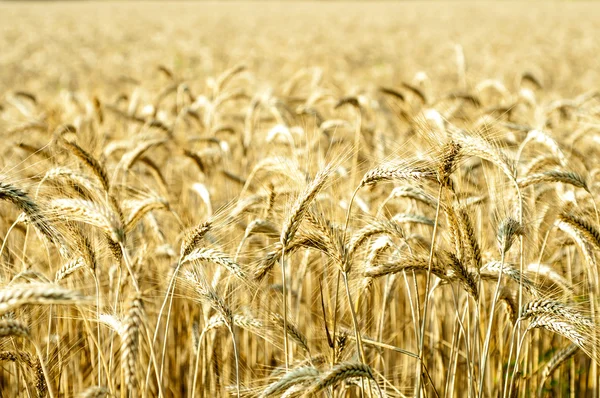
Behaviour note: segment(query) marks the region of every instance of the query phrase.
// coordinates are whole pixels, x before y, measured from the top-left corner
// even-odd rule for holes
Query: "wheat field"
[[[9,2],[0,4],[0,211],[0,397],[472,397],[600,397],[600,322],[600,217],[597,205],[600,195],[600,72],[600,6],[586,2],[248,2]]]

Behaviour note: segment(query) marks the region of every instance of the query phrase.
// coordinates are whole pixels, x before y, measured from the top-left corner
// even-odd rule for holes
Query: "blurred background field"
[[[330,82],[341,87],[391,85],[413,78],[420,70],[426,72],[436,89],[444,89],[456,83],[456,45],[462,46],[466,60],[468,79],[473,82],[488,78],[497,78],[511,86],[524,71],[534,71],[551,90],[563,95],[578,93],[599,81],[600,6],[593,2],[344,2],[114,2],[0,3],[0,90],[19,89],[34,90],[43,87],[48,96],[61,89],[93,89],[104,95],[122,84],[123,76],[146,82],[155,77],[157,64],[162,64],[187,78],[201,83],[231,66],[244,62],[255,75],[259,84],[274,86],[288,79],[302,67],[320,67]]]

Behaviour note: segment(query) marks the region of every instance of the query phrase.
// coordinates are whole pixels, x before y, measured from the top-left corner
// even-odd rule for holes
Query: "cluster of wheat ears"
[[[568,391],[579,396],[597,396],[600,386],[596,360],[600,358],[598,254],[600,250],[598,141],[590,138],[600,107],[600,95],[591,92],[566,100],[543,101],[544,86],[534,74],[527,73],[511,88],[496,79],[444,93],[428,93],[428,77],[422,73],[399,86],[360,91],[341,97],[327,87],[318,69],[302,69],[282,86],[269,92],[248,90],[252,71],[239,65],[210,80],[200,93],[164,65],[155,74],[165,87],[148,97],[134,87],[111,99],[73,92],[48,105],[31,92],[13,91],[3,96],[0,111],[11,155],[0,179],[1,218],[0,381],[3,396],[160,397],[242,396],[247,397],[345,396],[504,397],[552,396]]]

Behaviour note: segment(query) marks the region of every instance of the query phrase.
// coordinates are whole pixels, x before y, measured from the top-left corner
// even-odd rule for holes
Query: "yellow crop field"
[[[88,2],[0,2],[0,243],[0,396],[5,397],[445,397],[598,397],[600,393],[600,255],[600,66],[600,7],[592,2],[253,2],[92,1]]]

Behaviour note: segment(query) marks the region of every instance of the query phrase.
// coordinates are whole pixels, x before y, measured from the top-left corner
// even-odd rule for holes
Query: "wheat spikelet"
[[[420,188],[408,185],[403,185],[405,186],[395,187],[390,194],[381,205],[381,208],[390,200],[394,198],[402,198],[406,197],[420,202],[428,206],[434,210],[437,206],[437,199],[430,195]]]
[[[404,233],[400,225],[396,222],[384,220],[379,220],[364,227],[353,234],[348,245],[348,255],[351,259],[356,252],[369,238],[382,234],[389,234],[389,235],[401,238],[401,239],[405,237]]]
[[[256,219],[249,223],[245,231],[244,238],[241,240],[243,241],[249,237],[252,234],[258,233],[259,234],[265,234],[271,237],[278,237],[280,232],[277,226],[270,221],[262,219]]]
[[[79,398],[104,398],[108,396],[109,396],[110,391],[105,387],[99,386],[93,386],[89,387],[78,395]]]
[[[77,134],[77,129],[74,125],[70,124],[62,124],[58,126],[57,126],[55,130],[54,131],[54,136],[60,138],[65,135],[68,134]]]
[[[394,245],[391,239],[387,236],[383,236],[376,239],[370,247],[365,263],[365,267],[367,268],[374,265],[379,257],[383,255],[385,251],[389,249],[392,250],[394,249]]]
[[[78,145],[74,143],[61,138],[60,140],[64,146],[68,149],[88,167],[100,182],[107,196],[109,206],[114,214],[110,216],[118,220],[119,225],[124,225],[123,216],[118,202],[114,196],[110,192],[110,184],[107,171],[103,165],[90,154]],[[121,233],[121,239],[125,234]],[[121,242],[121,240],[116,241]]]
[[[422,215],[416,214],[410,214],[404,213],[402,214],[397,214],[392,217],[393,221],[400,224],[420,224],[430,226],[434,226],[434,220],[428,217]]]
[[[307,218],[313,228],[314,227],[317,231],[314,241],[320,241],[321,245],[325,250],[325,253],[330,257],[342,268],[345,262],[346,254],[346,247],[342,241],[344,239],[342,230],[331,223],[322,215],[309,211],[307,214]]]
[[[282,316],[275,313],[271,313],[271,319],[272,323],[281,329],[286,328],[286,332],[289,337],[294,341],[310,356],[310,349],[308,345],[308,341],[305,335],[289,320],[285,323]]]
[[[530,317],[539,316],[543,314],[551,314],[554,316],[561,317],[570,322],[577,325],[582,325],[588,327],[593,328],[594,324],[591,319],[585,317],[577,311],[569,307],[562,303],[557,301],[541,299],[542,300],[535,300],[528,303],[522,308],[521,315],[525,320]]]
[[[498,261],[492,261],[485,264],[481,271],[481,276],[482,280],[488,280],[497,281],[500,272],[507,276],[517,284],[522,284],[525,289],[532,295],[538,295],[536,284],[526,274],[522,274],[520,271],[510,264],[505,263],[503,264]]]
[[[35,95],[32,93],[25,91],[16,91],[12,94],[17,97],[22,97],[30,101],[34,104],[36,104],[39,102],[38,101]]]
[[[191,282],[195,290],[199,295],[202,301],[207,302],[226,322],[229,327],[232,325],[233,313],[216,291],[206,283],[202,281],[197,272],[193,272],[185,269],[184,273],[184,277],[187,281]]]
[[[136,379],[138,359],[139,349],[140,329],[142,325],[144,317],[143,310],[143,304],[141,298],[138,296],[132,299],[126,316],[123,322],[121,337],[121,362],[124,374],[127,389],[135,395],[136,387]]]
[[[513,291],[504,287],[500,292],[498,300],[506,304],[506,308],[510,322],[514,325],[517,320],[519,310],[516,296]]]
[[[523,175],[528,176],[535,174],[539,174],[539,171],[547,167],[552,167],[559,166],[560,162],[555,156],[551,155],[541,155],[531,160],[529,163],[524,166]]]
[[[545,365],[541,372],[541,380],[539,384],[538,397],[541,397],[543,393],[543,388],[548,377],[563,363],[575,355],[580,348],[577,344],[571,344],[557,351]]]
[[[132,207],[128,216],[125,222],[125,231],[131,231],[142,218],[148,213],[155,210],[168,209],[169,205],[165,199],[161,198],[149,198],[145,200],[137,201]]]
[[[259,282],[265,278],[269,274],[272,269],[282,257],[283,249],[283,245],[278,241],[274,246],[273,250],[269,251],[255,268],[254,275],[254,279]],[[289,253],[292,251],[288,247],[287,252]]]
[[[450,253],[448,255],[450,258],[449,267],[454,273],[455,278],[456,278],[467,292],[477,301],[478,295],[478,285],[476,276],[468,271],[457,257],[454,254]]]
[[[42,367],[38,359],[33,356],[29,353],[24,351],[0,351],[0,361],[8,361],[21,363],[28,367],[34,374],[35,384],[39,397],[45,397],[47,390],[46,382]]]
[[[28,338],[30,335],[30,328],[22,322],[17,320],[11,319],[0,319],[0,337],[15,337]]]
[[[497,148],[490,142],[481,137],[467,134],[455,128],[451,129],[453,140],[463,148],[464,153],[479,157],[492,163],[498,167],[509,179],[514,180],[515,178],[515,167],[513,162],[504,152]]]
[[[120,161],[121,166],[125,170],[129,170],[143,155],[147,151],[151,148],[162,144],[167,141],[163,139],[154,139],[141,142],[135,148],[128,152],[123,155]]]
[[[471,263],[471,265],[479,271],[482,265],[482,257],[480,247],[469,215],[465,209],[460,209],[457,213],[456,221],[460,232],[461,239],[465,252],[466,259]]]
[[[528,82],[533,85],[537,89],[538,89],[542,90],[544,86],[543,85],[540,80],[535,74],[530,71],[526,71],[521,75],[520,84],[522,86],[524,82]]]
[[[319,392],[331,386],[334,386],[344,380],[350,378],[362,377],[362,378],[374,379],[370,366],[364,364],[353,362],[339,363],[329,371],[323,374],[315,384],[310,388],[309,393],[314,394]]]
[[[521,320],[530,320],[527,330],[537,328],[541,328],[558,334],[568,339],[594,360],[598,356],[597,349],[598,343],[596,326],[592,320],[584,316],[576,310],[565,305],[559,302],[548,300],[537,300],[528,303],[521,310],[522,315]]]
[[[549,148],[555,157],[560,163],[563,167],[567,165],[567,160],[565,156],[558,143],[554,139],[544,132],[540,130],[534,129],[529,131],[525,140],[521,144],[521,148],[529,141],[533,140],[542,144]]]
[[[0,181],[0,200],[10,201],[25,214],[27,218],[43,236],[45,236],[50,242],[61,243],[61,238],[56,230],[48,221],[37,204],[28,196],[26,192],[12,185]]]
[[[206,234],[210,231],[212,227],[212,223],[209,221],[200,224],[187,233],[184,239],[181,244],[180,257],[183,258],[192,252],[200,243],[204,238]]]
[[[84,262],[92,271],[96,270],[98,264],[97,262],[97,258],[94,247],[92,243],[88,237],[78,228],[74,228],[75,235],[74,239],[75,241],[76,251],[79,252]]]
[[[241,267],[237,264],[225,254],[216,250],[207,248],[196,248],[190,252],[184,257],[181,260],[181,264],[194,261],[201,261],[210,262],[222,266],[235,276],[242,280],[246,280],[245,274]]]
[[[560,215],[554,224],[559,229],[571,237],[578,245],[588,266],[587,269],[591,280],[595,280],[597,273],[597,262],[593,250],[600,248],[597,236],[597,231],[588,223],[581,219],[568,215]]]
[[[119,336],[123,336],[124,328],[123,321],[114,315],[106,314],[99,314],[97,321],[102,324],[107,326],[114,331],[118,333]]]
[[[234,325],[260,336],[264,335],[263,330],[265,326],[261,320],[245,315],[236,314],[232,316],[232,321]],[[205,333],[211,330],[224,326],[228,326],[227,321],[221,314],[216,314],[211,317],[207,322],[202,332]]]
[[[113,240],[110,234],[104,234],[104,235],[106,243],[110,252],[110,253],[114,259],[118,262],[120,262],[123,258],[123,253],[121,249],[121,246],[117,242]]]
[[[103,165],[99,162],[90,154],[78,145],[78,144],[62,139],[61,138],[61,143],[87,166],[97,178],[101,184],[105,192],[109,192],[110,188],[110,184],[107,172]]]
[[[87,298],[80,293],[50,284],[28,284],[24,285],[13,285],[0,290],[0,315],[18,308],[24,305],[75,305],[87,301]]]
[[[97,96],[94,96],[93,101],[93,105],[94,109],[97,119],[100,124],[103,124],[104,120],[104,114],[102,110],[102,104],[100,100]]]
[[[581,236],[586,243],[594,247],[596,250],[600,250],[600,232],[588,221],[573,214],[560,214],[557,219],[557,226],[562,230],[568,233],[571,231],[576,230],[575,234]]]
[[[215,94],[221,92],[228,83],[237,75],[243,72],[247,69],[245,65],[238,65],[226,71],[219,76],[215,83],[214,89]]]
[[[529,175],[516,181],[521,189],[531,185],[543,183],[550,183],[557,182],[571,185],[578,188],[581,188],[589,192],[589,188],[585,180],[579,175],[573,172],[555,170]]]
[[[78,270],[82,268],[86,265],[83,258],[79,257],[68,262],[64,265],[56,272],[54,281],[57,282],[66,278]]]
[[[341,242],[342,232],[336,232],[337,243],[336,241],[332,247],[328,238],[314,231],[306,231],[296,237],[292,244],[287,248],[286,253],[290,255],[301,249],[312,249],[320,252],[332,260],[343,269],[347,265],[348,259],[344,245]]]
[[[432,180],[436,178],[436,174],[434,170],[420,167],[408,164],[396,163],[392,163],[379,166],[366,173],[360,182],[358,188],[382,182],[406,181],[411,182],[416,182],[422,180]]]
[[[324,186],[332,172],[331,166],[327,166],[318,173],[312,181],[298,197],[291,208],[288,216],[283,225],[280,236],[280,241],[283,247],[286,248],[290,244],[296,233],[304,217],[308,210],[310,205],[320,191]]]
[[[320,371],[314,367],[304,366],[292,370],[284,375],[264,389],[260,396],[261,397],[268,397],[277,394],[283,393],[287,390],[296,385],[313,383],[320,375]]]
[[[166,180],[159,166],[155,161],[146,156],[144,156],[139,159],[144,165],[148,167],[150,171],[153,175],[160,188],[163,194],[168,192],[168,185]]]
[[[108,234],[113,241],[118,243],[123,242],[125,236],[123,226],[119,216],[111,211],[102,207],[91,201],[75,199],[55,199],[51,201],[51,207],[55,209],[61,218],[71,221],[78,221],[98,227]]]
[[[438,161],[437,177],[439,182],[444,186],[449,187],[451,184],[450,175],[454,172],[456,165],[460,159],[461,151],[461,145],[454,141],[448,141],[441,149],[441,154]]]
[[[287,389],[281,396],[281,398],[292,398],[300,396],[302,396],[302,393],[304,393],[306,388],[305,386],[301,384],[297,384]]]
[[[392,88],[384,87],[379,87],[379,91],[383,93],[391,96],[403,102],[405,101],[405,99],[404,95],[400,92]]]
[[[543,314],[545,315],[535,316],[528,326],[528,329],[541,328],[561,335],[568,339],[590,355],[591,351],[587,344],[586,340],[588,336],[578,330],[576,326],[570,322],[565,320],[561,317],[554,316],[553,314]]]
[[[43,180],[55,180],[66,179],[70,181],[75,184],[84,188],[89,192],[95,192],[98,188],[96,184],[84,175],[79,174],[72,170],[67,168],[61,167],[56,167],[46,172],[44,176]]]
[[[35,359],[30,353],[23,351],[0,351],[0,361],[4,361],[19,362],[26,364],[28,367],[33,368],[35,364]]]
[[[404,258],[391,263],[380,264],[368,268],[363,271],[364,277],[374,278],[381,277],[390,274],[407,271],[428,271],[428,258],[424,257],[413,257],[411,258]],[[431,271],[437,276],[443,279],[447,278],[445,270],[436,260],[433,261]]]
[[[364,387],[370,388],[369,389],[366,395],[370,394],[374,397],[381,398],[386,398],[387,396],[385,392],[380,387],[380,386],[374,383],[369,383],[369,385],[365,385]],[[361,378],[349,378],[345,380],[346,386],[354,386],[363,389],[363,382]]]
[[[424,105],[428,103],[427,97],[423,91],[417,87],[406,82],[401,82],[402,86],[413,94],[420,99],[420,100]]]
[[[447,225],[449,238],[451,242],[454,247],[454,251],[456,255],[459,259],[463,259],[470,262],[471,260],[465,257],[463,239],[461,235],[461,228],[459,224],[457,214],[452,206],[445,206],[443,209],[446,216]]]
[[[516,220],[510,217],[508,217],[502,221],[498,229],[497,238],[498,245],[500,250],[503,254],[507,253],[510,249],[516,237],[523,234],[523,228],[520,223]]]

